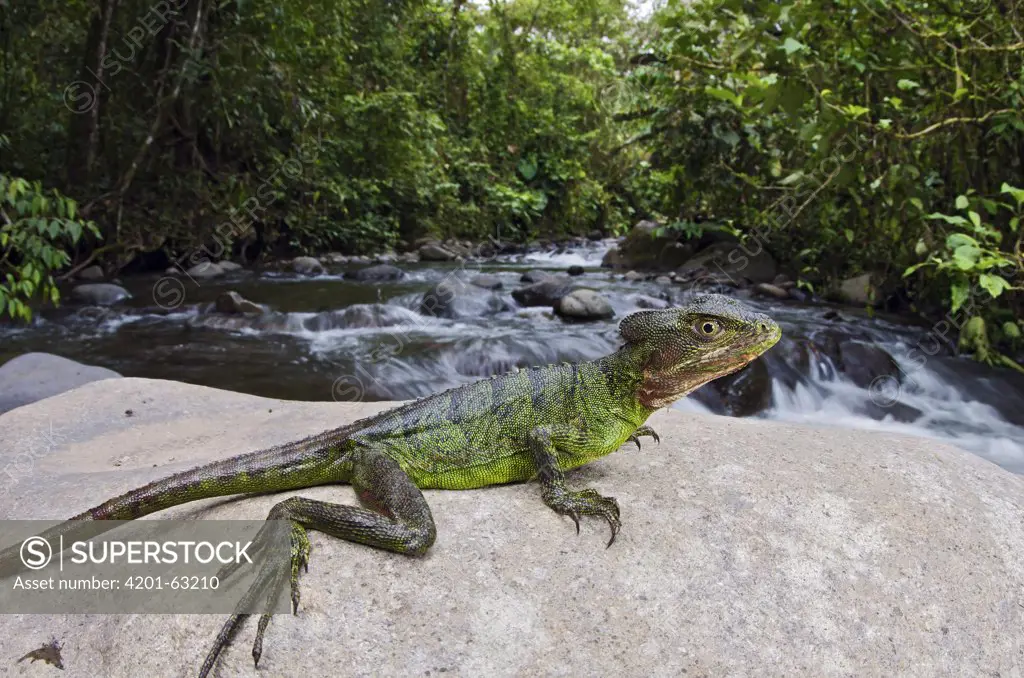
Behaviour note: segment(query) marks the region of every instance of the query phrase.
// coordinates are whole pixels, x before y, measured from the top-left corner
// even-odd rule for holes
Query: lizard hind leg
[[[306,532],[308,528],[350,541],[409,555],[421,555],[434,543],[436,530],[429,506],[419,489],[397,463],[377,450],[362,448],[354,450],[351,483],[363,501],[373,508],[343,505],[300,497],[292,497],[275,505],[268,516],[268,521],[286,520],[290,523],[291,543],[290,556],[287,563],[266,561],[238,609],[250,609],[260,595],[276,596],[288,580],[290,584],[293,613],[297,612],[299,600],[298,577],[301,568],[308,568],[310,546]],[[200,678],[206,677],[249,613],[237,613],[229,617],[218,634],[199,674]],[[263,637],[271,618],[271,614],[263,614],[259,621],[252,654],[257,666],[262,653]],[[257,535],[254,553],[262,553],[261,538]]]

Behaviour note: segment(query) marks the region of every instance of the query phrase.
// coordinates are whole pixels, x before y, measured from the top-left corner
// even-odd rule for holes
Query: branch
[[[960,124],[981,123],[986,121],[992,117],[1000,114],[1017,112],[1013,109],[998,109],[1000,110],[991,111],[980,117],[957,117],[949,118],[933,124],[921,130],[911,133],[893,133],[895,137],[902,139],[913,139],[921,137],[946,127]]]

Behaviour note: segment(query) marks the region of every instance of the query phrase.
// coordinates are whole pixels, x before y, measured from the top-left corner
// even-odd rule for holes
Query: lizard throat
[[[738,360],[726,366],[718,365],[704,372],[688,373],[690,368],[678,368],[672,372],[658,372],[644,369],[643,378],[637,390],[637,399],[644,407],[654,410],[668,406],[701,386],[717,378],[736,371],[758,356],[755,354],[738,356]]]

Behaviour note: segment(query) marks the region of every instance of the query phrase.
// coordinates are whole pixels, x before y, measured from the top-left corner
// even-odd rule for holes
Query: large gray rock
[[[319,260],[310,256],[299,256],[292,260],[290,265],[292,270],[297,273],[303,275],[309,275],[316,276],[324,273],[325,269]]]
[[[392,281],[401,279],[406,274],[403,270],[395,266],[387,264],[379,264],[352,271],[345,272],[345,277],[351,279],[366,282],[375,282]]]
[[[552,277],[541,281],[512,291],[511,295],[517,303],[524,307],[535,306],[552,306],[560,299],[572,291],[573,286],[568,277]]]
[[[553,310],[562,317],[573,320],[593,320],[610,318],[614,316],[614,311],[609,301],[602,295],[594,290],[586,289],[578,289],[559,299],[553,305]]]
[[[218,263],[212,262],[207,260],[199,262],[191,267],[186,271],[186,275],[197,280],[204,280],[219,277],[225,274],[226,270]]]
[[[686,261],[677,271],[680,276],[687,277],[701,276],[714,278],[735,286],[746,280],[754,284],[774,281],[777,274],[776,263],[760,241],[753,240],[746,245],[723,241],[708,246]]]
[[[215,301],[214,307],[217,312],[232,315],[236,314],[257,313],[264,313],[267,309],[256,303],[242,297],[240,293],[232,290],[220,293]]]
[[[483,292],[477,285],[458,279],[450,278],[441,281],[425,292],[419,308],[421,314],[429,316],[446,318],[450,319],[491,315],[508,310],[508,305],[499,295]]]
[[[132,297],[132,295],[124,288],[119,285],[108,283],[86,283],[78,285],[71,290],[71,297],[76,301],[97,306],[110,306]]]
[[[56,355],[38,352],[34,352],[17,356],[0,366],[0,413],[64,392],[94,381],[122,377],[118,372],[102,367],[87,365]]]
[[[101,281],[106,277],[102,268],[97,265],[92,265],[82,269],[77,275],[77,279],[88,282],[96,282]]]
[[[624,525],[614,545],[606,550],[607,528],[597,520],[583,518],[579,537],[570,521],[543,506],[536,483],[459,492],[425,491],[438,527],[438,540],[423,559],[398,556],[314,533],[309,572],[301,574],[302,600],[298,615],[276,615],[268,630],[259,671],[254,670],[250,650],[255,624],[250,621],[222,657],[218,675],[258,678],[347,674],[489,676],[613,675],[1016,676],[1024,664],[1024,479],[966,452],[926,439],[669,412],[650,418],[662,444],[645,439],[641,453],[632,445],[568,476],[572,487],[592,487],[619,500]],[[117,493],[197,464],[304,437],[389,407],[387,403],[282,402],[166,381],[123,379],[96,383],[0,416],[0,468],[26,452],[32,462],[0,486],[0,518],[50,518],[73,515]],[[64,677],[194,676],[223,620],[211,615],[24,615],[0,615],[0,649],[8,675],[56,676],[53,667],[14,661],[54,637],[63,643]],[[210,500],[163,512],[162,518],[262,519],[273,504],[296,494],[333,502],[357,503],[351,487],[326,486],[232,501]]]

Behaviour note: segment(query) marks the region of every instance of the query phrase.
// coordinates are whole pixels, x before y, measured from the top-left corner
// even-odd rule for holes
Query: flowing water
[[[28,351],[44,351],[113,369],[127,376],[172,379],[272,397],[305,400],[390,400],[414,398],[517,367],[594,358],[616,349],[618,319],[640,308],[683,303],[692,292],[681,286],[624,281],[598,267],[609,243],[592,243],[584,247],[500,258],[491,262],[454,265],[401,265],[408,275],[397,282],[362,283],[344,279],[344,266],[314,278],[282,273],[241,271],[211,281],[142,277],[124,281],[134,298],[113,308],[71,306],[40,314],[29,327],[0,326],[0,362]],[[929,329],[890,318],[869,317],[855,309],[754,299],[748,302],[777,319],[785,337],[765,358],[771,406],[756,416],[824,427],[841,426],[882,430],[946,441],[978,454],[1014,472],[1024,473],[1024,379],[949,356],[946,350],[920,350]],[[563,271],[572,264],[587,268],[574,282],[603,292],[616,310],[615,320],[569,324],[551,314],[549,307],[520,308],[509,294],[525,270],[541,268]],[[850,340],[885,349],[899,365],[902,378],[881,377],[862,388],[844,374],[834,354],[814,347]],[[504,287],[496,292],[462,284],[446,318],[420,313],[424,293],[442,280],[465,280],[480,272],[497,275]],[[231,316],[211,312],[211,304],[224,290],[234,290],[271,310],[262,316]],[[691,396],[673,405],[681,410],[707,411],[709,400]]]

